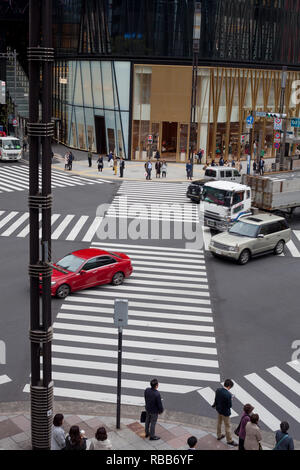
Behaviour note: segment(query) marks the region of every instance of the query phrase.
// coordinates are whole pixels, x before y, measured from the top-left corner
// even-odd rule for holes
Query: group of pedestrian
[[[258,173],[262,176],[264,175],[265,167],[265,162],[263,157],[260,157],[260,159],[258,163],[258,165],[254,159],[253,164],[253,174],[257,174]]]
[[[65,168],[63,169],[71,171],[72,169],[73,160],[75,159],[73,153],[71,151],[67,151],[64,157],[65,164]]]
[[[159,159],[160,157],[159,152],[156,152],[155,158],[157,159],[155,166],[156,178],[160,178],[162,175],[162,178],[166,178],[167,172],[167,164],[165,160],[160,161]],[[152,178],[151,177],[153,166],[152,162],[150,157],[147,162],[145,162],[144,166],[145,170],[145,174],[146,180],[151,180]]]
[[[98,450],[112,450],[112,445],[107,435],[106,429],[103,427],[99,427],[96,432],[94,438],[92,438],[88,449],[87,448],[87,439],[84,430],[80,430],[78,426],[76,425],[71,426],[68,433],[66,435],[63,428],[64,418],[63,414],[55,414],[53,421],[51,441],[51,450]]]
[[[230,418],[232,405],[232,399],[234,396],[230,391],[234,385],[233,381],[230,379],[226,379],[222,388],[217,389],[215,395],[215,400],[212,406],[216,409],[218,415],[217,426],[217,439],[220,440],[226,437],[227,444],[233,446],[233,447],[238,446],[239,450],[262,450],[262,444],[261,446],[262,436],[259,424],[259,414],[253,413],[254,407],[250,404],[245,404],[243,408],[243,414],[241,417],[239,425],[233,432],[238,436],[239,440],[238,444],[233,440],[231,432]],[[275,436],[276,444],[273,450],[294,450],[294,445],[293,440],[288,434],[289,425],[285,421],[280,424],[280,430],[277,431]],[[222,434],[222,423],[224,423],[225,429],[225,434]]]

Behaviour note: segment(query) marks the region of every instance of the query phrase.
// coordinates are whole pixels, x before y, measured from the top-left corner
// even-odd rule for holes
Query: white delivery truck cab
[[[251,188],[245,185],[233,182],[225,181],[215,181],[205,184],[203,190],[204,212],[204,225],[219,231],[225,231],[242,216],[251,214]]]
[[[20,141],[18,138],[14,137],[6,136],[8,137],[0,137],[0,160],[20,160],[22,155],[22,153]]]

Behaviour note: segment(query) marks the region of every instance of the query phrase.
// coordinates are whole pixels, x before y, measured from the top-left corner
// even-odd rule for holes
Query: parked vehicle
[[[291,229],[289,228],[285,218],[268,213],[257,213],[259,214],[244,217],[237,222],[230,228],[228,232],[218,234],[212,237],[209,245],[209,249],[214,256],[219,256],[229,258],[237,261],[242,265],[246,264],[251,258],[268,252],[272,252],[277,255],[283,253],[285,245],[290,239],[291,235]]]
[[[248,186],[233,182],[223,181],[215,181],[205,184],[203,189],[204,211],[204,225],[219,231],[223,231],[227,229],[242,216],[251,214],[251,188]]]
[[[70,253],[56,263],[52,265],[53,269],[51,280],[51,295],[61,298],[65,298],[71,292],[81,290],[87,288],[110,283],[114,285],[118,285],[122,284],[125,278],[130,276],[133,271],[130,258],[126,254],[115,252],[108,252],[100,249],[88,248]],[[42,286],[40,283],[40,290],[42,290]]]
[[[0,137],[0,160],[20,160],[22,155],[22,153],[20,141],[18,138],[7,136],[9,137]]]

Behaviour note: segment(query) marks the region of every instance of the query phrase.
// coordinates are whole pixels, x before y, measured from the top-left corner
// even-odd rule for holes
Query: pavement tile
[[[183,429],[185,429],[190,435],[190,436],[194,435],[193,436],[197,437],[197,439],[201,438],[207,435],[209,433],[206,431],[204,431],[200,429],[197,429],[184,426]]]
[[[67,415],[64,420],[64,424],[70,427],[74,425],[76,425],[82,421],[78,415]]]
[[[168,441],[177,437],[176,435],[171,432],[167,430],[165,430],[159,433],[156,430],[157,435],[163,439],[164,441]]]
[[[173,428],[168,432],[170,432],[177,437],[183,436],[187,434],[190,434],[181,426],[177,426]]]
[[[8,417],[6,416],[0,416],[0,422],[8,419]]]
[[[31,440],[26,440],[28,441],[24,441],[19,443],[18,444],[20,448],[20,449],[25,450],[30,450],[32,449]]]
[[[196,446],[196,449],[201,450],[230,450],[229,446],[221,441],[219,441],[211,434],[209,434],[198,440],[198,442]]]
[[[19,416],[12,418],[11,421],[17,425],[22,431],[26,431],[30,429],[31,429],[31,425],[30,420],[29,420],[23,415],[19,415]]]
[[[99,417],[91,417],[93,418],[84,419],[83,421],[89,426],[95,429],[96,431],[99,427],[103,427],[104,426],[107,430],[107,428],[103,423],[103,419]]]
[[[130,444],[133,445],[135,448],[135,450],[153,450],[153,447],[146,441],[139,441],[141,442],[137,442]]]
[[[13,441],[13,439],[9,437],[4,438],[6,439],[1,439],[0,442],[0,448],[9,450],[10,449],[17,445],[17,443]]]
[[[12,435],[11,438],[17,443],[23,442],[27,440],[28,440],[28,434],[24,432],[14,435]]]
[[[170,445],[165,442],[161,442],[161,443],[156,445],[156,450],[171,450],[173,449]]]
[[[18,434],[22,432],[23,430],[15,423],[10,419],[8,419],[1,422],[0,423],[0,440],[9,437],[9,436]]]
[[[132,430],[132,431],[137,432],[137,431],[139,432],[143,430],[144,430],[144,425],[143,427],[140,423],[136,422],[134,422],[129,424],[126,426]]]
[[[87,421],[87,420],[96,418],[96,416],[86,415],[78,415],[81,420],[83,421]]]
[[[186,435],[187,437],[178,437],[167,441],[168,444],[172,447],[178,449],[178,448],[183,446],[186,445],[187,438],[190,436],[188,435]]]
[[[139,436],[138,436],[133,432],[128,429],[123,429],[125,430],[118,430],[116,431],[117,435],[131,443],[134,442],[139,441],[141,440]]]

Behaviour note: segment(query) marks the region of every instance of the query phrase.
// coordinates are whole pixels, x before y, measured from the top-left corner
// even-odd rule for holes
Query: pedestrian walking
[[[97,161],[98,168],[98,172],[102,172],[104,164],[103,160],[103,156],[99,156],[98,160]]]
[[[84,436],[82,432],[80,432],[79,427],[76,425],[70,427],[69,433],[66,438],[65,441],[66,446],[66,450],[86,450],[87,447],[86,444],[87,439]]]
[[[289,435],[288,433],[289,425],[287,422],[281,422],[280,426],[280,430],[276,431],[275,440],[276,438],[276,444],[273,450],[294,450],[294,444],[293,440]]]
[[[70,151],[69,150],[68,163],[68,167],[70,172],[72,170],[72,166],[74,158],[74,156],[72,152]]]
[[[264,166],[265,164],[264,159],[261,155],[259,162],[259,173],[262,177],[264,174]]]
[[[199,164],[201,164],[203,155],[203,150],[201,149],[200,148],[197,154],[198,165]]]
[[[165,160],[164,161],[163,159],[161,168],[162,174],[162,178],[166,177],[167,169],[167,164]]]
[[[160,179],[161,169],[162,163],[158,160],[157,161],[155,164],[156,174],[156,178],[159,177]]]
[[[112,450],[113,448],[110,440],[108,439],[106,429],[103,427],[99,427],[101,428],[98,428],[95,434],[95,438],[92,438],[89,450]]]
[[[151,180],[152,164],[150,158],[149,158],[148,162],[145,163],[146,176],[146,180]]]
[[[125,163],[123,159],[123,156],[122,158],[121,156],[119,165],[120,173],[120,177],[123,178],[123,175],[125,167]]]
[[[64,418],[63,414],[56,414],[54,417],[53,422],[51,438],[51,445],[50,449],[53,450],[60,450],[65,449],[66,445],[65,438],[65,433],[62,426]]]
[[[189,447],[188,451],[189,450],[194,450],[192,451],[196,450],[196,446],[198,441],[196,437],[195,436],[191,436],[187,439],[187,443]]]
[[[245,430],[245,434],[244,449],[247,450],[262,450],[261,443],[262,438],[259,426],[258,427],[259,415],[257,414],[253,414],[250,416],[250,420],[246,425]]]
[[[88,164],[90,168],[92,165],[92,153],[91,148],[89,148],[87,156],[88,158]]]
[[[243,414],[240,421],[238,428],[234,431],[237,436],[238,434],[239,438],[239,450],[245,450],[244,448],[244,444],[246,432],[246,425],[250,420],[250,416],[254,408],[251,404],[246,404],[243,408]]]
[[[23,152],[26,153],[27,149],[28,139],[26,135],[25,135],[23,139]]]
[[[69,152],[67,152],[64,157],[65,167],[64,169],[67,170],[69,167]]]
[[[118,165],[117,157],[115,156],[113,160],[113,171],[115,175],[117,175],[117,171]]]
[[[231,433],[230,419],[232,404],[232,395],[230,391],[234,384],[231,379],[226,379],[223,387],[216,390],[215,401],[212,407],[215,407],[218,414],[217,429],[217,439],[220,440],[226,436],[227,443],[228,445],[237,446],[237,444],[233,441]],[[225,430],[225,436],[222,432],[222,422],[224,422]]]
[[[157,440],[161,438],[155,435],[155,428],[158,417],[158,414],[160,414],[164,411],[160,394],[158,390],[159,385],[158,380],[155,378],[150,381],[150,387],[146,388],[144,392],[145,404],[146,411],[145,432],[145,438],[150,436],[150,440]]]
[[[253,174],[256,174],[257,172],[257,165],[255,159],[253,162]]]
[[[112,151],[110,151],[108,157],[108,163],[111,168],[113,165],[113,159],[114,159]]]
[[[194,157],[194,155],[192,155],[190,159],[191,167],[191,180],[193,176]]]
[[[190,160],[189,159],[187,165],[186,163],[186,168],[187,178],[188,180],[192,180],[192,165]]]
[[[158,149],[155,154],[155,159],[156,157],[157,161],[160,159],[160,153]]]

